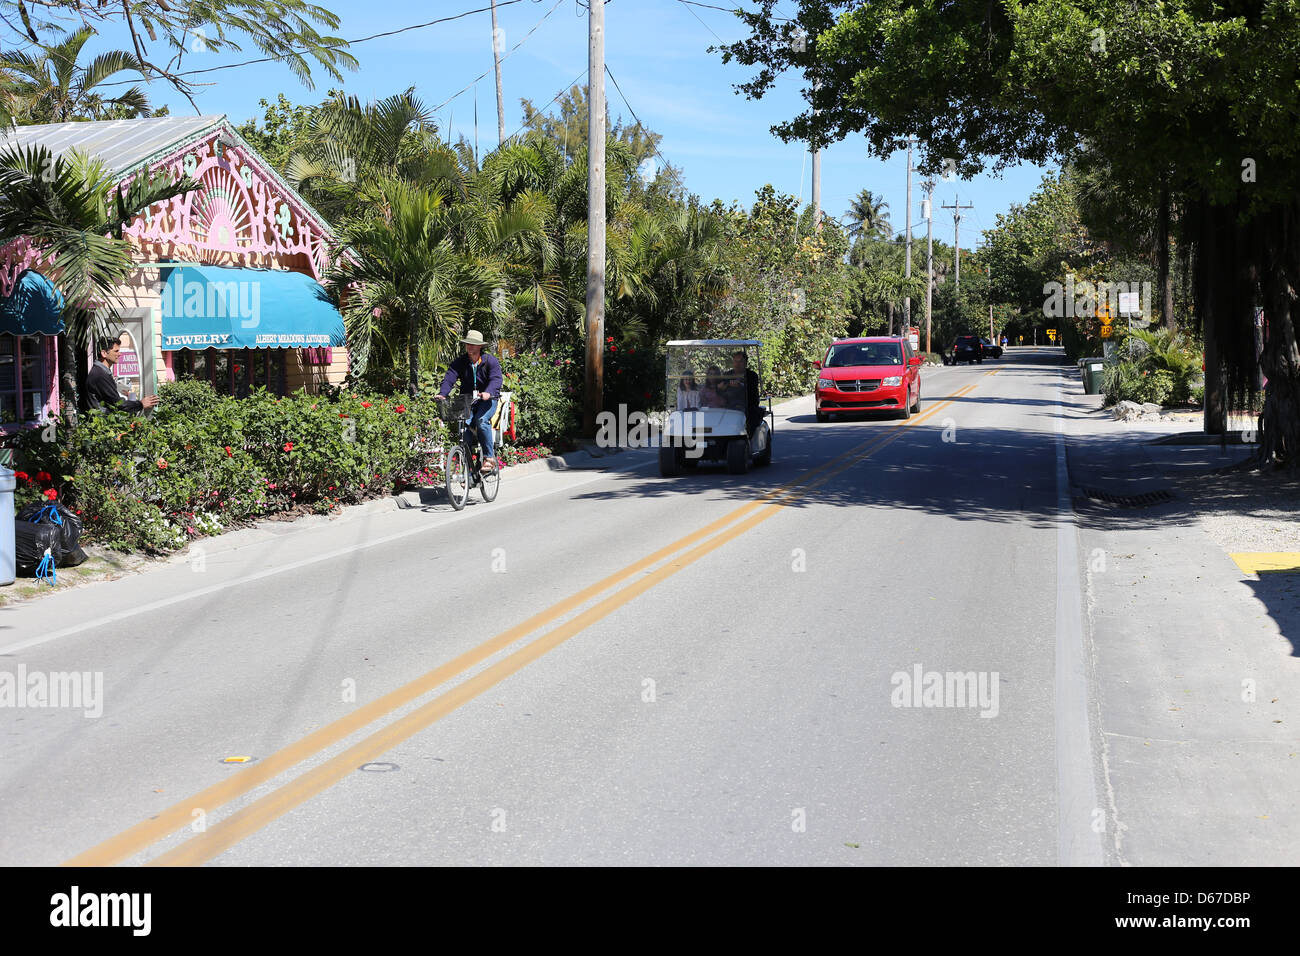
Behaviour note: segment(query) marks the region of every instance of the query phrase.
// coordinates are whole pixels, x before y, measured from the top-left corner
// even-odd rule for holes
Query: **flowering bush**
[[[535,445],[533,446],[507,446],[497,449],[497,456],[503,465],[507,467],[523,464],[549,457],[552,453],[551,448],[545,445]]]
[[[503,390],[514,393],[516,406],[516,440],[522,443],[551,442],[577,432],[580,424],[580,397],[584,371],[581,356],[565,352],[550,353],[537,351],[520,354],[503,361]]]
[[[153,417],[132,416],[117,410],[85,415],[74,430],[57,421],[51,442],[40,428],[22,433],[16,445],[21,465],[17,502],[19,507],[53,493],[84,517],[87,539],[119,549],[165,552],[182,546],[187,539],[217,532],[244,520],[288,509],[325,510],[387,492],[425,465],[423,448],[440,443],[446,432],[429,399],[394,400],[339,391],[333,397],[298,394],[281,398],[259,389],[243,400],[220,395],[203,382],[166,383],[160,390],[161,403]]]

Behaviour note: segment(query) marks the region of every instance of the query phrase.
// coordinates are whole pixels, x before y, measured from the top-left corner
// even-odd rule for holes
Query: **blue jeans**
[[[491,419],[497,405],[497,400],[480,400],[474,402],[471,407],[471,418],[466,427],[475,432],[486,458],[494,458],[494,434],[491,425]]]

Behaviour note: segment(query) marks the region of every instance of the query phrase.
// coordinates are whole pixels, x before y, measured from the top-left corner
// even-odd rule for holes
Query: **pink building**
[[[204,378],[225,394],[242,395],[258,385],[280,394],[342,381],[348,368],[342,319],[319,285],[328,264],[329,226],[235,131],[223,115],[25,126],[0,132],[0,148],[42,146],[57,156],[74,150],[99,159],[114,178],[123,183],[144,170],[187,174],[204,187],[145,211],[125,231],[136,264],[130,278],[113,293],[120,319],[103,325],[104,333],[121,336],[123,356],[115,370],[122,389],[151,395],[160,383],[178,377]],[[40,274],[44,261],[24,240],[0,248],[0,425],[37,421],[58,410],[58,357],[52,320],[57,293]]]

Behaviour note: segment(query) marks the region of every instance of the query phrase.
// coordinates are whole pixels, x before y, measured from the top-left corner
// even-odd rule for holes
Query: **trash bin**
[[[14,584],[16,574],[15,520],[14,493],[16,486],[15,471],[5,467],[0,467],[0,586]]]
[[[1104,360],[1099,357],[1080,359],[1080,366],[1085,394],[1102,394]]]

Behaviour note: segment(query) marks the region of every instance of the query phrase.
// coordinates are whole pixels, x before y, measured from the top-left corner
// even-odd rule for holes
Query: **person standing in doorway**
[[[96,352],[98,359],[93,364],[87,376],[86,393],[89,407],[93,412],[120,405],[126,412],[137,413],[154,408],[160,402],[156,395],[146,396],[139,400],[123,400],[113,375],[113,366],[117,363],[121,348],[120,338],[103,337],[96,340]]]

